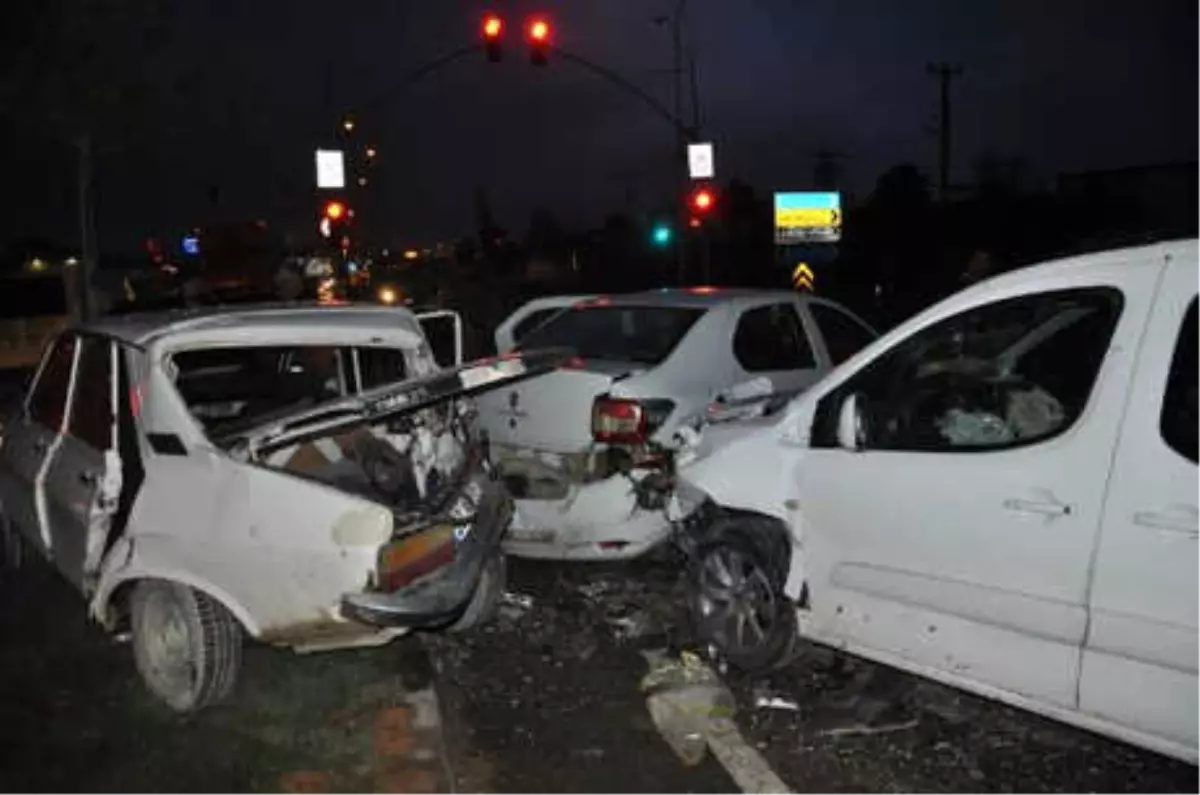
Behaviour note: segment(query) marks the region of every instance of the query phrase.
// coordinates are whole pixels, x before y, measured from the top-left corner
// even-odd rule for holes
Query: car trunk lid
[[[478,399],[479,422],[491,441],[499,444],[565,454],[583,451],[593,444],[592,425],[592,408],[596,398],[609,392],[615,383],[646,371],[646,366],[631,363],[578,359],[570,367],[494,390]]]

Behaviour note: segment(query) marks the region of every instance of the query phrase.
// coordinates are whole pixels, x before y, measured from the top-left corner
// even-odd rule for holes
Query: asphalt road
[[[624,566],[564,566],[513,562],[509,595],[496,622],[463,636],[421,636],[378,649],[302,656],[253,645],[231,703],[187,718],[171,714],[146,694],[135,674],[129,646],[110,639],[85,620],[83,603],[48,566],[0,576],[0,788],[7,791],[483,791],[736,792],[735,780],[710,756],[692,768],[679,762],[649,717],[639,683],[647,668],[645,650],[679,651],[692,645],[679,613],[680,584],[669,559]],[[764,681],[724,676],[737,699],[736,720],[744,736],[790,788],[801,791],[1197,791],[1197,769],[832,652],[815,652]],[[758,696],[795,702],[797,709],[754,707]]]

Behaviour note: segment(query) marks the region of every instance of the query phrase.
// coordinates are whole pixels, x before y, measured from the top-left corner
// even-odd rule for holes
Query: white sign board
[[[691,179],[712,179],[715,174],[715,165],[713,147],[712,142],[688,144],[687,148],[689,175]]]
[[[340,150],[316,150],[317,189],[343,189],[345,185],[344,153]]]

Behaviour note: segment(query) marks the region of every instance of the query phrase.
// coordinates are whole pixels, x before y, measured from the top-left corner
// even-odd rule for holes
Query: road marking
[[[730,716],[728,705],[734,701],[727,686],[705,661],[694,653],[684,652],[679,661],[669,661],[664,650],[642,651],[651,669],[642,682],[642,691],[649,691],[647,706],[661,735],[687,765],[698,763],[703,756],[676,747],[667,734],[683,730],[689,736],[702,735],[709,750],[744,793],[770,793],[774,795],[793,792],[778,776],[758,751],[747,742]],[[680,719],[685,722],[681,725],[674,723]]]
[[[732,719],[725,717],[709,717],[706,737],[709,749],[744,793],[789,793],[793,791],[778,776],[759,752],[746,741]]]

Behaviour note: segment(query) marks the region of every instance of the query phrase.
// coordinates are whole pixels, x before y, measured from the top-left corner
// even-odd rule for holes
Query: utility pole
[[[672,15],[673,77],[673,92],[674,116],[677,122],[682,120],[683,100],[683,17],[687,0],[676,0],[674,11]],[[679,185],[678,196],[686,195],[689,179],[686,163],[687,153],[687,140],[684,131],[677,126],[676,133],[676,166],[679,176]],[[675,249],[679,283],[685,283],[687,274],[687,257],[682,242]],[[686,219],[685,214],[680,210],[678,227],[682,229]]]
[[[951,109],[950,94],[951,80],[962,75],[962,65],[944,62],[927,64],[927,72],[939,80],[939,117],[938,121],[939,141],[939,176],[938,180],[939,200],[944,203],[948,200],[951,147]]]

